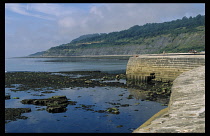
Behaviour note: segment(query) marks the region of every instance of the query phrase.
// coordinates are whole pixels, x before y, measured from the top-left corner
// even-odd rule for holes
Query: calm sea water
[[[5,93],[9,93],[12,97],[20,97],[20,99],[13,99],[5,100],[5,108],[31,108],[32,112],[22,114],[22,116],[28,117],[28,119],[20,119],[5,124],[5,131],[8,133],[130,133],[141,125],[153,115],[167,106],[161,106],[161,103],[146,101],[141,101],[146,95],[139,93],[139,90],[128,88],[128,89],[117,87],[110,87],[93,87],[85,88],[81,87],[71,88],[66,88],[58,90],[50,90],[55,93],[43,94],[45,93],[30,90],[26,91],[12,91],[13,88],[5,88]],[[16,58],[6,59],[5,71],[11,72],[12,71],[43,71],[48,72],[71,71],[97,71],[121,73],[125,73],[128,57],[119,57],[97,58],[78,58]],[[20,101],[24,99],[37,99],[48,98],[55,95],[64,95],[72,101],[77,101],[77,105],[69,105],[66,112],[60,113],[49,113],[45,110],[38,110],[46,107],[47,106],[42,106],[23,104]],[[99,113],[94,111],[101,110],[105,110],[108,108],[118,106],[112,103],[129,104],[129,106],[119,106],[118,108],[121,114]],[[92,111],[83,109],[81,105],[91,105]],[[127,99],[128,95],[133,95],[135,99]],[[127,83],[124,79],[119,81],[123,83]],[[41,94],[45,96],[37,96]],[[114,80],[109,82],[115,82]]]
[[[56,58],[7,58],[5,61],[5,71],[33,71],[50,72],[69,71],[102,71],[107,72],[116,71],[125,72],[126,67],[129,57],[122,56],[122,57],[116,56],[118,57],[76,57]]]

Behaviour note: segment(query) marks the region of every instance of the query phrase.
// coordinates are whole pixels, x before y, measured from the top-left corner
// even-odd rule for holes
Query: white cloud
[[[30,15],[26,10],[24,7],[26,6],[19,4],[5,4],[5,9],[7,9],[11,11],[15,12],[19,14],[26,15]]]
[[[5,4],[5,9],[8,10],[12,11],[19,14],[29,16],[40,18],[49,20],[53,20],[53,18],[45,15],[41,15],[37,13],[31,13],[30,10],[29,5],[15,4]]]
[[[43,14],[51,15],[57,17],[61,17],[66,15],[70,15],[78,11],[79,10],[73,7],[71,7],[67,8],[59,4],[30,4],[31,6],[31,10],[36,12],[45,13]]]
[[[90,14],[95,15],[100,18],[104,18],[102,11],[103,12],[100,8],[99,8],[95,6],[90,9]]]
[[[66,17],[64,18],[63,18],[59,20],[58,21],[58,25],[68,28],[71,27],[73,27],[78,26],[76,25],[80,23],[76,22],[76,20],[74,18],[70,17]]]
[[[68,23],[70,25],[64,25],[61,27],[72,28],[68,30],[70,31],[75,30],[79,32],[81,28],[84,33],[107,32],[117,31],[121,30],[126,29],[134,25],[142,25],[146,23],[161,22],[173,20],[180,18],[184,16],[194,16],[200,13],[202,13],[198,10],[200,9],[194,8],[193,4],[105,4],[101,5],[99,4],[97,5],[93,5],[90,9],[88,14],[82,14],[78,13],[78,16],[73,16],[70,21],[70,19],[64,19],[67,20],[63,22],[63,23],[67,21],[69,20],[72,24]],[[77,26],[76,24],[71,22],[73,22],[77,22]],[[76,28],[72,27],[77,27],[77,30]]]

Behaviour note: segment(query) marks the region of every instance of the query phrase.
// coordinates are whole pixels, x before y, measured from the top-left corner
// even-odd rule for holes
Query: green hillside
[[[31,56],[69,56],[92,55],[123,55],[144,54],[161,53],[164,51],[172,53],[175,52],[187,52],[192,49],[199,51],[205,51],[205,15],[198,15],[195,17],[184,17],[181,19],[174,20],[169,22],[159,23],[148,23],[142,26],[136,25],[126,30],[115,32],[108,33],[94,34],[83,35],[73,40],[69,43],[60,45],[60,46],[53,47],[46,51],[40,52],[30,55]]]

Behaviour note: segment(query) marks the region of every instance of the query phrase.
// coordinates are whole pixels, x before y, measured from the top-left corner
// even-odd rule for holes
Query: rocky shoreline
[[[141,85],[128,84],[121,82],[126,80],[126,75],[122,73],[120,74],[115,74],[105,73],[98,71],[76,71],[74,72],[9,72],[5,73],[5,88],[16,88],[14,89],[9,89],[12,91],[26,91],[31,90],[40,92],[45,93],[53,93],[52,90],[56,90],[64,88],[87,87],[97,87],[95,86],[104,87],[108,86],[110,87],[133,88],[138,89],[147,93],[146,99],[142,99],[143,102],[144,100],[151,101],[160,101],[163,105],[167,105],[169,101],[169,95],[170,97],[172,83],[155,82],[155,81],[139,84]],[[25,99],[20,102],[23,104],[31,104],[38,105],[47,106],[46,111],[53,113],[63,112],[67,111],[66,106],[70,104],[72,105],[76,103],[75,101],[70,101],[64,96],[55,96],[45,99]],[[20,118],[21,113],[25,113],[27,109],[15,108],[9,108],[5,107],[5,123],[9,121],[6,120],[13,120],[16,118]],[[113,114],[119,114],[117,107],[122,106],[130,106],[125,104],[118,104],[114,103],[115,107],[111,107],[107,109],[103,110],[95,111],[101,113],[105,112]],[[88,110],[94,110],[88,105],[81,105],[82,106],[78,108],[82,108]],[[5,94],[5,100],[9,100],[11,99],[9,94]],[[133,95],[129,95],[127,99],[133,99]],[[28,108],[27,111],[31,111]]]

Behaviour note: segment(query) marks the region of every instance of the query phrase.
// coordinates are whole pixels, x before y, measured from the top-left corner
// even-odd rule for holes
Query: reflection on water
[[[143,90],[131,88],[128,88],[129,93],[134,96],[135,99],[140,100],[145,100],[148,93],[149,92],[147,92]]]
[[[127,89],[116,87],[102,87],[86,88],[78,87],[76,88],[67,88],[56,91],[51,89],[54,93],[50,93],[42,95],[40,95],[44,93],[37,91],[32,91],[28,90],[27,92],[23,91],[11,91],[12,88],[6,88],[5,91],[11,95],[11,98],[15,97],[19,97],[21,99],[13,99],[5,100],[5,108],[31,108],[32,112],[23,114],[21,115],[26,116],[29,118],[25,120],[18,119],[20,120],[10,122],[4,125],[8,133],[13,132],[17,133],[21,132],[28,133],[37,133],[41,132],[48,133],[90,133],[129,133],[131,132],[142,124],[153,115],[160,110],[166,108],[159,103],[148,101],[141,101],[145,96],[137,90],[133,89]],[[62,113],[49,113],[45,110],[40,110],[47,107],[45,106],[41,106],[25,104],[21,104],[20,100],[27,99],[39,99],[48,98],[56,95],[64,95],[72,101],[77,101],[76,105],[67,105],[67,111]],[[119,110],[120,114],[113,114],[106,112],[98,112],[114,107]],[[135,97],[132,99],[127,99],[131,94]],[[83,108],[86,106],[90,106],[90,108]]]

